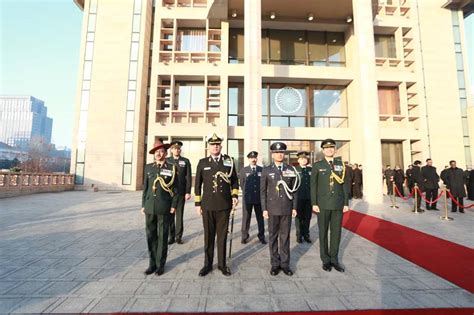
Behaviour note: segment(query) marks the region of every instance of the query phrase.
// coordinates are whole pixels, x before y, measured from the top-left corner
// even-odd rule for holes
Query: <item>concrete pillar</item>
[[[354,64],[356,76],[354,80],[356,101],[359,105],[360,128],[354,130],[362,146],[362,162],[364,169],[364,197],[367,202],[371,204],[381,204],[383,200],[381,180],[382,161],[381,150],[381,143],[379,125],[379,110],[375,66],[374,32],[373,28],[372,5],[371,0],[352,0],[354,15],[355,45],[354,51],[356,56]]]
[[[245,136],[244,143],[244,157],[249,151],[254,150],[259,152],[260,162],[262,155],[262,147],[261,143],[262,137],[261,89],[262,82],[261,73],[261,0],[245,0],[244,19],[244,69],[244,115]]]

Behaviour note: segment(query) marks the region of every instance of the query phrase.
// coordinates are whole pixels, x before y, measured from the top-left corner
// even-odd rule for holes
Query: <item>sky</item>
[[[43,100],[48,108],[48,116],[53,118],[53,125],[52,142],[58,145],[71,147],[74,114],[82,20],[83,12],[70,0],[0,0],[0,95],[30,95]],[[474,13],[465,20],[465,25],[469,62],[471,89],[474,93]]]

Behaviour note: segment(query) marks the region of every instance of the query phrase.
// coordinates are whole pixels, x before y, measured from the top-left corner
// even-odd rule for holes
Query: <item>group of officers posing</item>
[[[329,272],[333,269],[344,273],[344,267],[339,263],[338,255],[341,232],[343,212],[347,212],[351,185],[349,178],[350,168],[342,163],[341,158],[335,157],[336,145],[333,139],[322,140],[321,146],[324,157],[311,166],[308,152],[298,152],[298,166],[294,167],[284,162],[288,147],[282,141],[271,144],[272,163],[265,167],[257,165],[258,152],[253,151],[248,154],[249,165],[241,169],[238,176],[232,157],[222,153],[222,138],[214,134],[207,139],[209,156],[199,160],[196,171],[194,190],[196,212],[202,217],[204,232],[204,248],[205,254],[204,265],[199,272],[199,276],[205,276],[213,270],[213,265],[215,242],[217,236],[217,267],[226,277],[231,275],[226,252],[230,216],[234,214],[238,202],[239,182],[243,193],[242,235],[241,244],[247,244],[250,238],[249,231],[251,215],[254,210],[258,225],[258,239],[262,244],[266,244],[264,219],[268,219],[269,245],[271,261],[270,275],[277,275],[280,271],[289,276],[293,275],[290,265],[290,234],[292,218],[295,218],[297,243],[311,243],[309,230],[311,217],[314,212],[318,218],[320,253],[323,269]],[[144,273],[149,275],[154,273],[159,276],[163,274],[167,257],[168,245],[175,243],[182,244],[183,228],[183,213],[185,201],[191,199],[191,166],[189,160],[181,156],[181,141],[175,141],[169,144],[157,141],[149,153],[154,155],[155,162],[146,165],[145,170],[141,212],[145,215],[146,231],[149,256],[149,266]],[[171,146],[172,156],[166,159],[167,151]]]

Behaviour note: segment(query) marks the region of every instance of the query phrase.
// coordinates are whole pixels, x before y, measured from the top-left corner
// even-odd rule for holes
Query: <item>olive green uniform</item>
[[[166,191],[157,180],[157,177],[161,177],[165,183],[170,183],[173,177],[176,183],[175,175],[175,167],[170,163],[165,162],[162,166],[155,163],[150,163],[145,166],[144,183],[142,199],[142,206],[145,210],[146,226],[146,232],[149,256],[149,267],[156,268],[164,267],[167,258],[168,242],[168,236],[169,228],[172,216],[170,212],[171,208],[176,208],[178,199],[178,195],[174,183],[168,187],[170,191]]]
[[[319,206],[320,211],[318,215],[318,220],[320,247],[320,256],[323,264],[332,263],[338,263],[338,255],[341,232],[343,212],[343,207],[348,206],[350,189],[348,177],[343,164],[341,158],[335,158],[332,166],[325,158],[313,164],[311,178],[311,200],[313,205]],[[339,183],[335,178],[331,179],[332,171],[345,182]],[[330,236],[328,240],[328,229]]]

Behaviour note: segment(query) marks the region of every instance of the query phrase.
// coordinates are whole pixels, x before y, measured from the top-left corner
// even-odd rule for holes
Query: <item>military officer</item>
[[[159,276],[163,274],[167,257],[168,243],[168,231],[172,216],[175,211],[178,201],[175,184],[176,172],[174,165],[167,162],[166,157],[168,146],[160,140],[155,142],[154,147],[148,152],[154,155],[155,162],[146,165],[144,175],[144,184],[142,198],[142,205],[141,212],[145,215],[147,240],[149,256],[149,267],[143,272],[147,275],[154,273]]]
[[[239,173],[239,180],[241,188],[243,192],[243,200],[242,223],[241,232],[242,236],[241,243],[246,244],[249,239],[249,230],[252,212],[253,208],[258,225],[258,238],[262,244],[267,244],[265,237],[265,230],[260,197],[260,179],[263,168],[257,164],[258,153],[255,151],[251,151],[247,156],[249,161],[249,165],[241,169]]]
[[[312,214],[311,195],[310,187],[311,175],[311,166],[309,166],[309,152],[302,151],[297,153],[298,161],[299,164],[296,169],[300,175],[301,180],[301,184],[298,191],[297,208],[297,215],[295,219],[296,231],[296,238],[298,243],[302,243],[304,239],[308,243],[312,243],[309,233],[310,222]]]
[[[177,172],[177,188],[178,202],[175,215],[174,213],[170,225],[170,232],[168,244],[172,244],[176,241],[177,244],[182,244],[184,207],[185,201],[191,199],[191,186],[192,182],[191,167],[190,161],[186,158],[181,156],[181,148],[183,144],[181,141],[174,141],[170,143],[171,147],[172,156],[167,159],[168,163],[174,164]]]
[[[287,148],[285,143],[281,142],[275,142],[270,147],[272,154],[273,164],[263,168],[261,179],[261,201],[264,218],[268,219],[269,241],[269,245],[271,260],[271,266],[270,275],[277,275],[281,269],[287,276],[292,276],[293,272],[290,268],[290,234],[292,217],[297,216],[297,191],[299,187],[299,175],[295,168],[284,163],[285,153]]]
[[[198,214],[202,215],[204,230],[204,242],[205,256],[204,267],[199,271],[199,276],[205,276],[212,271],[215,239],[217,235],[218,269],[226,276],[231,276],[231,271],[226,262],[226,247],[229,219],[232,209],[234,209],[238,202],[238,179],[233,159],[229,156],[221,153],[223,139],[214,133],[207,141],[210,155],[200,160],[197,167],[195,181],[195,204]]]
[[[334,157],[336,142],[332,139],[327,139],[321,142],[321,146],[324,158],[312,165],[311,186],[311,198],[314,212],[318,215],[318,220],[320,247],[320,255],[323,265],[323,270],[330,272],[333,266],[338,272],[344,272],[344,268],[340,264],[338,260],[339,245],[340,241],[343,212],[349,211],[349,182],[347,179],[346,169],[343,164],[341,158]],[[329,231],[329,240],[328,237],[328,229]]]

